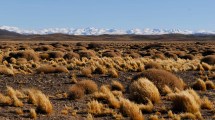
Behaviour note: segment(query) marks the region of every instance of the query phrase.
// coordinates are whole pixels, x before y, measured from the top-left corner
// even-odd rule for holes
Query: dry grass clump
[[[124,91],[125,90],[124,86],[118,81],[114,80],[111,82],[111,90],[113,90]]]
[[[35,119],[37,118],[37,114],[35,109],[31,108],[30,111],[30,116],[29,114],[30,118]]]
[[[7,89],[8,97],[9,95],[12,100],[14,106],[18,107],[22,107],[24,105],[22,101],[18,99],[17,94],[16,96],[16,91],[11,87],[7,86]]]
[[[159,64],[155,62],[150,62],[146,64],[145,65],[145,69],[150,69],[154,68],[155,69],[162,69],[162,66]]]
[[[12,76],[16,73],[12,72],[14,71],[10,69],[3,65],[0,65],[0,74],[2,74]]]
[[[15,113],[19,115],[23,115],[24,113],[22,109],[21,108],[17,108],[16,110],[15,108]]]
[[[91,50],[82,50],[78,52],[78,53],[82,59],[82,57],[85,57],[87,58],[96,57],[96,55],[95,51]]]
[[[157,54],[156,54],[153,56],[151,57],[154,59],[159,59],[163,60],[167,58],[163,55],[165,54],[159,53]]]
[[[40,113],[51,114],[53,110],[52,104],[51,103],[48,97],[40,91],[35,89],[27,89],[26,92],[27,90],[27,94],[29,98],[28,100],[31,104],[32,103],[37,106],[37,107],[36,111]]]
[[[150,81],[146,78],[139,78],[138,80],[133,82],[129,87],[130,94],[132,99],[133,99],[139,102],[145,102],[147,101],[146,98],[150,99],[153,103],[158,103],[160,100],[160,94],[156,86]]]
[[[98,87],[96,83],[94,81],[90,80],[83,80],[79,82],[75,85],[77,85],[83,87],[86,94],[90,94],[95,92],[98,91]]]
[[[185,119],[196,120],[197,119],[195,114],[187,112],[186,113],[182,113],[178,115],[182,118],[180,119]]]
[[[181,57],[184,59],[192,60],[196,59],[194,58],[196,57],[191,54],[187,54]]]
[[[95,92],[98,91],[98,87],[96,83],[94,81],[90,80],[83,80],[79,82],[74,85],[73,85],[70,87],[69,88],[68,97],[71,99],[79,99],[83,97],[85,93],[86,94],[90,94]]]
[[[68,98],[71,99],[81,99],[84,95],[85,90],[84,89],[83,87],[75,84],[76,85],[71,85],[73,86],[69,87],[68,94]]]
[[[0,93],[0,104],[5,105],[12,105],[13,104],[13,100],[8,96],[6,96]]]
[[[37,53],[33,50],[24,50],[26,51],[12,52],[8,55],[11,57],[18,58],[24,58],[28,60],[28,61],[31,60],[35,61],[39,61],[39,57]]]
[[[110,114],[114,113],[113,112],[111,109],[107,108],[105,108],[105,106],[101,103],[100,103],[96,100],[94,100],[87,103],[88,108],[87,111],[87,112],[94,115],[99,116]]]
[[[133,77],[133,80],[138,80],[138,78],[145,77],[154,83],[160,92],[162,93],[162,91],[165,85],[169,86],[172,90],[176,88],[180,90],[183,90],[185,88],[185,84],[182,79],[180,79],[177,77],[172,73],[164,70],[156,69],[149,69],[147,70],[146,70],[141,73],[140,74]]]
[[[100,90],[103,94],[104,95],[103,98],[107,101],[108,101],[110,107],[117,108],[121,107],[120,106],[120,102],[119,101],[113,94],[108,87],[109,86],[102,85],[104,86],[101,86]]]
[[[204,81],[200,79],[198,79],[192,86],[193,89],[198,90],[206,91],[206,85]]]
[[[167,52],[163,54],[165,55],[165,56],[169,58],[173,58],[175,60],[179,57],[175,54],[171,52]]]
[[[129,99],[120,98],[121,107],[120,108],[121,112],[126,116],[129,116],[131,120],[144,120],[144,117],[141,111],[142,110],[140,110],[138,105],[128,100]]]
[[[214,85],[213,81],[208,80],[208,81],[205,82],[207,90],[215,89],[215,85]]]
[[[23,64],[27,64],[28,62],[26,58],[20,58],[16,59],[16,64],[20,65]]]
[[[201,64],[204,70],[208,71],[212,69],[212,66],[206,63],[202,62]]]
[[[40,45],[39,47],[35,48],[35,51],[50,51],[54,49],[55,48],[51,45]]]
[[[110,70],[108,71],[111,77],[116,78],[120,77],[119,76],[119,75],[116,69],[114,68],[110,68],[112,69],[108,69]]]
[[[165,95],[173,93],[172,89],[170,88],[166,85],[165,85],[162,91],[163,94]]]
[[[51,73],[63,73],[61,72],[68,73],[69,72],[67,68],[63,66],[57,66],[55,67],[51,65],[44,65],[36,69],[37,73],[46,73],[44,74]]]
[[[67,52],[69,53],[65,54],[63,58],[66,59],[70,59],[75,58],[79,59],[80,57],[80,55],[74,52]]]
[[[47,60],[51,59],[49,58],[49,54],[47,53],[40,53],[39,56],[42,60],[46,59]]]
[[[63,58],[64,54],[63,52],[59,51],[50,51],[49,53],[48,51],[49,58]]]
[[[98,74],[106,74],[108,72],[106,68],[106,67],[103,66],[99,64],[97,64],[95,69],[93,73]]]
[[[105,52],[101,55],[104,57],[120,57],[122,55],[117,52],[112,51],[108,51],[106,52]]]
[[[213,109],[213,103],[207,98],[209,97],[203,97],[203,99],[201,101],[201,108],[204,109],[209,109],[209,110]]]
[[[77,79],[77,78],[76,74],[73,73],[71,77],[71,83],[74,84],[78,82]]]
[[[159,120],[159,119],[158,115],[150,115],[149,119],[147,120]]]
[[[183,91],[178,93],[174,93],[170,95],[169,96],[172,102],[173,110],[180,112],[187,112],[194,113],[199,112],[200,106],[200,102],[199,104],[197,98],[194,97],[192,93],[189,92],[191,91],[185,90],[187,91]]]
[[[154,106],[150,99],[146,98],[147,102],[147,104],[139,104],[138,106],[141,111],[148,112],[149,113],[153,111]]]
[[[82,75],[90,78],[94,76],[92,76],[92,71],[91,67],[85,67],[81,69],[81,73]]]
[[[215,63],[215,55],[210,55],[203,57],[201,60],[201,62],[204,62],[210,65],[214,65]]]

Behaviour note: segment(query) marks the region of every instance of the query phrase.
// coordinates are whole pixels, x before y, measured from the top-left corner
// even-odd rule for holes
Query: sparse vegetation
[[[68,41],[64,42],[59,41],[51,42],[24,42],[22,43],[18,42],[1,42],[0,47],[0,87],[1,85],[0,97],[1,115],[2,119],[24,119],[27,117],[34,119],[129,119],[138,120],[149,119],[154,120],[161,119],[204,119],[213,119],[215,94],[214,95],[215,65],[213,62],[214,52],[214,42],[209,43],[205,42],[167,42],[160,43],[160,41],[153,42],[132,41],[134,42],[119,41],[121,42],[111,41],[98,43],[85,41],[85,42]],[[142,36],[131,35],[126,37],[122,35],[121,37],[115,36],[121,40],[133,38],[146,39]],[[102,36],[95,36],[89,40],[98,40]],[[81,36],[77,40],[85,39],[85,36]],[[113,36],[109,36],[104,39],[112,38]]]

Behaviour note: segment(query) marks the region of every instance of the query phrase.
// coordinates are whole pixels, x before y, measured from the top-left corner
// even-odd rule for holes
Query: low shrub
[[[162,69],[162,66],[159,64],[155,62],[150,62],[145,64],[145,69],[153,69],[151,68],[158,69]]]
[[[153,83],[154,82],[152,82],[146,78],[139,78],[138,80],[133,82],[129,87],[130,94],[132,99],[136,100],[137,101],[142,103],[146,103],[147,101],[146,97],[147,98],[153,102],[153,103],[157,103],[159,102],[161,98],[160,99],[160,94],[157,88]]]
[[[36,69],[37,73],[46,73],[44,74],[51,73],[64,73],[62,72],[67,73],[69,72],[67,68],[63,66],[57,66],[55,67],[51,65],[44,65]]]
[[[153,82],[153,84],[155,84],[159,91],[162,93],[162,91],[165,85],[166,85],[172,89],[173,91],[176,88],[180,90],[183,90],[185,88],[185,84],[182,79],[180,79],[172,73],[164,70],[156,69],[150,69],[146,70],[139,74],[133,77],[133,80],[138,80],[140,78],[144,77]]]
[[[214,65],[215,63],[215,55],[210,55],[203,57],[201,60],[201,62],[204,62],[210,65]]]
[[[68,94],[68,98],[71,99],[81,99],[84,95],[85,89],[81,86],[74,84],[76,85],[71,85],[73,86],[69,87]]]
[[[83,88],[85,92],[85,94],[90,94],[95,92],[98,91],[98,87],[96,83],[94,81],[90,80],[83,80],[79,82],[75,85],[77,85],[83,87]]]
[[[198,90],[206,91],[206,85],[204,81],[200,79],[198,79],[192,86],[193,89]]]
[[[75,58],[80,59],[80,55],[74,52],[70,52],[66,53],[63,57],[65,59],[70,59]]]
[[[169,95],[171,99],[173,108],[174,111],[181,112],[187,112],[194,113],[199,112],[200,109],[200,105],[194,96],[187,90],[185,91],[183,91],[178,93],[174,93],[170,95]]]

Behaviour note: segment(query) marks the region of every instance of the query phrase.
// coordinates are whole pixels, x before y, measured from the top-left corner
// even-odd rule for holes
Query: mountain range
[[[1,32],[7,32],[5,31],[11,32],[14,34],[33,35],[39,35],[54,34],[58,33],[70,35],[109,35],[127,35],[125,34],[132,35],[156,35],[171,34],[175,34],[194,35],[215,35],[215,31],[208,31],[204,30],[196,31],[187,30],[173,29],[148,29],[150,28],[142,29],[132,29],[128,30],[114,29],[108,29],[100,28],[100,29],[92,27],[90,28],[76,28],[78,29],[70,28],[52,28],[37,30],[29,30],[21,29],[16,27],[6,26],[0,26],[0,28]],[[1,36],[1,33],[0,34]]]

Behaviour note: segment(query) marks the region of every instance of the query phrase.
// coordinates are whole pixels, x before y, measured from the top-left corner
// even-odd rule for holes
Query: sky
[[[141,29],[146,28],[172,29],[205,30],[215,30],[215,0],[0,0],[0,26],[4,25],[9,26],[13,26],[18,27],[24,29],[32,29],[55,28],[85,28],[89,27],[102,28],[128,29],[139,28]]]

